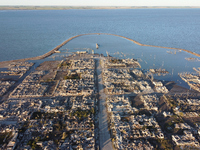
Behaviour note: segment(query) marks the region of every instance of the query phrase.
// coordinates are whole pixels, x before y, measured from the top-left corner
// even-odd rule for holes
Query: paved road
[[[110,138],[110,134],[108,130],[107,111],[106,113],[105,101],[106,97],[106,96],[103,90],[102,75],[101,76],[102,69],[100,65],[99,61],[98,59],[97,66],[98,83],[99,93],[99,97],[100,95],[99,100],[99,138],[100,146],[100,150],[113,150],[113,148],[112,143]]]

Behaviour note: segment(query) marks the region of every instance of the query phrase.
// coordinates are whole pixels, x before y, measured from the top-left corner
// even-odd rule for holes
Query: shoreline
[[[94,9],[101,10],[106,9],[110,10],[117,9],[199,9],[200,7],[200,6],[34,6],[18,5],[14,6],[10,5],[2,5],[1,7],[0,5],[0,10],[69,10],[73,9],[88,10]]]
[[[33,60],[37,60],[44,59],[50,56],[58,51],[59,51],[60,48],[72,40],[78,37],[88,35],[110,35],[123,38],[127,40],[131,41],[136,44],[140,46],[153,47],[159,48],[170,49],[185,51],[185,52],[189,53],[198,57],[200,57],[200,54],[193,52],[189,50],[179,48],[175,48],[169,47],[159,46],[143,44],[139,42],[121,35],[106,33],[89,33],[85,34],[80,34],[72,37],[64,41],[64,42],[57,46],[53,49],[46,53],[42,55],[34,57],[26,58],[13,60],[5,61],[0,62],[0,63],[11,62],[22,61]]]

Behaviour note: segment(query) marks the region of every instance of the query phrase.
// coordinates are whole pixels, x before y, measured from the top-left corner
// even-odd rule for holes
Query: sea
[[[196,53],[200,54],[200,9],[127,9],[89,10],[73,9],[75,10],[0,10],[0,61],[4,61],[38,56],[44,54],[71,37],[81,34],[94,33],[108,33],[123,36],[139,42],[143,44],[167,47],[186,49]],[[158,79],[167,80],[173,80],[180,84],[187,86],[178,76],[179,73],[186,72],[194,72],[193,67],[199,68],[200,61],[196,61],[200,58],[182,51],[177,51],[169,49],[140,46],[132,42],[122,38],[110,35],[86,35],[74,39],[61,48],[61,51],[67,55],[68,50],[94,49],[96,53],[108,54],[112,56],[124,58],[134,58],[139,60],[143,68],[146,69],[155,68],[153,69],[164,68],[169,71],[170,75],[161,78],[157,77]],[[194,57],[197,60],[189,61],[184,58]],[[100,46],[98,50],[96,50],[95,46],[97,42]]]

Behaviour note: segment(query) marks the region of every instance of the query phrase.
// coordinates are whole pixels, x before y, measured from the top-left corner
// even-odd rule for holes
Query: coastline
[[[68,39],[50,51],[42,55],[34,57],[20,59],[5,61],[0,62],[0,63],[11,62],[19,61],[36,60],[43,59],[48,57],[55,53],[63,46],[72,40],[78,37],[88,35],[110,35],[123,38],[127,40],[131,41],[136,44],[140,46],[152,47],[161,48],[168,49],[181,50],[196,56],[199,57],[200,57],[200,54],[193,52],[189,50],[178,48],[167,47],[159,46],[151,45],[143,44],[139,42],[129,38],[119,35],[107,33],[89,33],[85,34],[80,34],[72,37]]]
[[[79,9],[196,9],[200,8],[200,6],[24,6],[20,5],[16,6],[8,5],[3,5],[5,6],[0,6],[0,10],[62,10]]]
[[[63,55],[56,60],[52,57],[34,62],[16,62],[10,64],[7,62],[8,66],[2,67],[0,83],[0,102],[1,114],[0,124],[2,124],[2,131],[9,129],[9,133],[1,134],[3,140],[14,134],[14,136],[3,141],[0,146],[7,149],[11,147],[9,143],[14,143],[12,149],[19,149],[27,146],[34,148],[35,143],[40,143],[36,149],[43,149],[50,147],[62,149],[67,147],[76,149],[79,144],[82,149],[107,149],[111,150],[116,149],[131,149],[152,148],[164,149],[168,146],[171,150],[179,144],[173,143],[173,139],[169,138],[175,135],[184,139],[182,132],[185,134],[189,133],[191,139],[189,144],[194,141],[198,144],[194,146],[198,148],[200,144],[196,140],[196,136],[191,132],[200,131],[200,127],[193,128],[193,125],[199,123],[200,117],[199,107],[200,105],[199,99],[200,94],[197,90],[180,86],[173,80],[158,79],[154,78],[154,73],[166,74],[166,70],[151,69],[147,70],[141,67],[138,59],[128,58],[113,57],[109,55],[96,54],[84,51],[79,51]],[[47,53],[37,57],[27,58],[23,60],[41,59],[47,57],[56,52],[63,51],[59,48],[78,37],[92,34],[81,34],[70,38]],[[176,126],[179,127],[177,118],[181,118],[180,123],[188,128],[181,129],[177,130]],[[121,37],[143,46],[145,45],[131,39],[118,35],[107,34]],[[90,36],[90,38],[98,38],[100,42],[102,37],[99,38],[95,35],[101,33],[92,33],[96,36]],[[148,141],[150,138],[156,141],[155,146]],[[164,128],[170,124],[174,128]],[[74,40],[73,44],[79,43]],[[186,120],[192,117],[191,121]],[[200,70],[200,67],[195,70]],[[80,139],[82,140],[80,145]]]

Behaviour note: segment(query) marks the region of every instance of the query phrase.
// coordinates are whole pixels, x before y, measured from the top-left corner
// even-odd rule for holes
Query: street
[[[110,138],[110,134],[108,130],[108,126],[107,115],[105,104],[106,96],[104,92],[102,77],[101,73],[102,71],[102,66],[101,68],[100,63],[99,61],[101,60],[98,60],[97,65],[98,84],[99,94],[99,138],[100,146],[100,150],[112,150],[113,148],[112,143]]]

